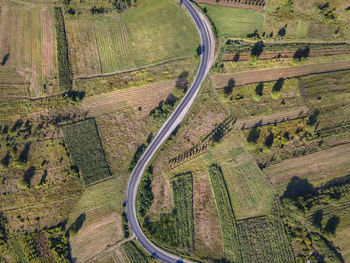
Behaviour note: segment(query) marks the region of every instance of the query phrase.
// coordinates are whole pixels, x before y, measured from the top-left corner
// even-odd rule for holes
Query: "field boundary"
[[[83,76],[85,75],[75,76],[73,80],[73,81],[83,79],[81,80],[88,79],[92,79],[96,78],[109,77],[120,74],[126,73],[130,73],[135,72],[139,70],[150,68],[167,64],[172,62],[186,60],[186,59],[190,59],[193,56],[187,56],[185,57],[168,60],[158,63],[148,65],[136,68],[132,68],[113,72],[97,74],[89,75]]]

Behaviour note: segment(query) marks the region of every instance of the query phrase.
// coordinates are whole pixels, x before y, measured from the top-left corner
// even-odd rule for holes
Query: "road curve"
[[[128,183],[126,195],[126,207],[125,209],[130,228],[134,236],[140,244],[149,254],[163,262],[186,262],[185,260],[162,249],[153,244],[144,234],[141,229],[137,219],[136,208],[136,196],[139,183],[145,169],[152,157],[165,140],[183,119],[193,103],[196,96],[204,79],[207,74],[213,59],[214,53],[214,39],[209,24],[204,17],[189,0],[180,0],[194,22],[199,32],[201,40],[202,46],[201,62],[195,78],[190,88],[187,92],[182,100],[172,114],[163,125],[136,165],[132,172]]]

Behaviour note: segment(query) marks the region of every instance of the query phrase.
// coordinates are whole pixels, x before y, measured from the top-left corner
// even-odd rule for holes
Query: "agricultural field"
[[[178,248],[189,252],[193,252],[193,228],[194,230],[193,221],[193,183],[192,174],[190,173],[176,176],[172,181],[172,185],[175,211],[175,231],[177,240]]]
[[[172,1],[160,0],[152,1],[142,0],[137,2],[137,8],[132,8],[126,11],[122,14],[113,13],[108,15],[98,16],[66,16],[67,32],[68,44],[75,77],[93,76],[113,72],[154,64],[176,59],[195,56],[199,40],[194,26],[188,18],[186,13]],[[172,35],[167,33],[172,31]]]
[[[89,119],[84,121],[68,125],[63,127],[64,137],[65,144],[68,150],[72,162],[81,173],[85,184],[89,185],[110,176],[110,171],[105,158],[105,154],[101,144],[101,142],[96,125],[95,119]]]
[[[213,23],[217,32],[218,36],[222,38],[233,37],[243,37],[255,31],[262,33],[263,28],[264,16],[256,10],[246,9],[231,8],[219,6],[207,5],[200,5],[203,10]]]
[[[211,184],[213,194],[220,221],[223,243],[224,257],[235,262],[242,262],[241,254],[239,250],[239,239],[235,222],[235,219],[232,208],[229,194],[227,189],[225,185],[225,181],[220,167],[216,165],[211,165],[208,169],[209,176]]]
[[[332,180],[336,180],[339,178],[346,177],[350,172],[349,162],[350,150],[350,144],[344,144],[303,157],[289,160],[270,166],[264,170],[269,176],[271,181],[274,185],[280,195],[284,193],[288,185],[294,176],[301,179],[306,179],[316,187],[320,187],[328,182]]]
[[[26,98],[33,98],[41,96],[55,94],[60,92],[57,81],[56,48],[56,29],[55,27],[56,21],[53,7],[26,6],[24,7],[8,1],[1,1],[0,26],[0,33],[1,37],[0,42],[0,49],[1,71],[0,75],[1,89],[4,94],[4,99]]]
[[[274,193],[266,176],[261,171],[253,160],[247,160],[240,163],[234,163],[226,165],[222,167],[224,177],[226,185],[230,198],[232,207],[237,220],[243,218],[254,217],[268,214],[271,208],[274,197]]]

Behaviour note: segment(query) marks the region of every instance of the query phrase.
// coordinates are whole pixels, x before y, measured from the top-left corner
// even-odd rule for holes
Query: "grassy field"
[[[231,164],[223,166],[223,171],[224,177],[230,198],[232,207],[237,220],[243,218],[254,217],[268,214],[271,208],[274,195],[274,193],[270,185],[266,176],[262,173],[253,160],[248,160],[238,164]]]
[[[100,180],[104,179],[110,176],[110,171],[107,163],[105,159],[105,156],[97,129],[94,118],[77,123],[68,125],[63,127],[64,135],[64,140],[72,161],[73,165],[77,166],[83,177],[84,182],[88,185]]]
[[[300,158],[288,160],[271,166],[264,170],[269,176],[272,183],[273,183],[281,196],[284,192],[288,184],[294,176],[302,179],[306,179],[316,187],[319,187],[324,184],[333,179],[340,178],[349,174],[350,170],[349,164],[350,148],[350,144],[345,144]]]
[[[175,231],[177,240],[178,247],[190,254],[193,250],[193,228],[194,230],[193,221],[193,182],[192,175],[190,172],[189,174],[179,175],[173,179],[172,184],[175,211],[176,211],[175,227]]]
[[[201,5],[202,8],[206,8],[207,12],[206,14],[213,22],[218,33],[222,37],[240,37],[252,33],[256,30],[261,33],[263,29],[263,25],[264,19],[263,15],[257,11],[248,9],[243,9],[224,7],[209,5]]]
[[[221,168],[216,165],[213,165],[208,168],[208,172],[211,184],[212,190],[216,205],[220,221],[224,254],[227,259],[236,262],[242,262],[241,253],[239,247],[239,239],[236,227],[234,214],[232,208],[229,194],[226,187],[224,177],[222,173]]]
[[[81,16],[75,17],[67,16],[67,32],[71,59],[75,76],[84,76],[118,71],[118,70],[134,68],[162,62],[175,59],[194,56],[199,42],[197,31],[188,16],[182,8],[171,1],[165,0],[157,0],[153,1],[145,0],[137,1],[137,8],[131,8],[120,15],[114,14],[95,17]],[[82,43],[85,48],[80,48]]]
[[[56,78],[56,49],[55,40],[54,13],[52,7],[43,7],[29,6],[25,8],[9,2],[2,1],[2,6],[0,16],[1,25],[0,30],[1,39],[0,52],[1,61],[4,63],[5,69],[10,68],[19,75],[18,82],[26,85],[17,85],[15,91],[10,92],[10,98],[19,97],[34,97],[41,96],[45,94],[53,94],[58,92]],[[13,80],[11,75],[5,75],[1,77],[1,84],[10,84]],[[7,93],[11,85],[3,91]]]

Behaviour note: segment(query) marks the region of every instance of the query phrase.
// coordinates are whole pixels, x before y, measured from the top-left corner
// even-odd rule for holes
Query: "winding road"
[[[163,262],[186,262],[186,261],[177,256],[170,253],[158,247],[149,240],[144,234],[141,229],[137,219],[136,208],[136,197],[139,184],[144,171],[149,162],[157,150],[171,133],[180,123],[183,119],[193,103],[203,81],[208,72],[213,61],[214,53],[214,38],[209,23],[204,17],[189,0],[180,0],[182,4],[189,14],[194,22],[200,34],[202,49],[201,60],[200,65],[194,80],[190,88],[182,100],[174,111],[161,128],[154,139],[144,153],[136,165],[129,179],[126,195],[126,213],[130,228],[134,236],[140,244],[149,254]]]

